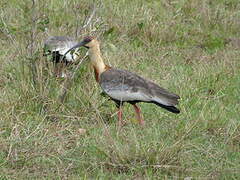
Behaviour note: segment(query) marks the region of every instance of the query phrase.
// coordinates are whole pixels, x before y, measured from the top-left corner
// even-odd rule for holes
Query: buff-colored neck
[[[101,74],[102,73],[108,69],[108,66],[106,66],[102,59],[100,50],[99,45],[100,44],[98,44],[94,45],[95,46],[89,48],[89,57],[94,68],[96,80],[99,81],[99,77]]]

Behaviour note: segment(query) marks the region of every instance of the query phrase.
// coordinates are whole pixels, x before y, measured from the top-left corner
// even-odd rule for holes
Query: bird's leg
[[[60,73],[60,77],[64,77],[63,78],[67,77],[66,70],[66,64],[63,62],[61,62]]]
[[[54,72],[56,77],[58,78],[62,76],[62,72],[63,66],[61,62],[55,64],[55,68]]]
[[[122,107],[123,103],[119,101],[115,101],[116,105],[118,109],[118,113],[117,111],[118,117],[118,126],[121,127],[125,124],[124,123],[122,119],[122,113],[123,115],[122,111]]]
[[[136,117],[140,125],[144,125],[144,121],[142,116],[141,115],[141,109],[135,104],[133,104],[134,110],[135,108]]]
[[[119,127],[123,126],[122,115],[122,107],[121,105],[118,109],[118,114],[117,112],[118,116],[118,125]]]

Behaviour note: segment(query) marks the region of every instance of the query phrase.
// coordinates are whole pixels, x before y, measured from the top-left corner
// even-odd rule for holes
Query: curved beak
[[[83,46],[87,48],[87,47],[83,45],[88,44],[86,42],[82,41],[80,42],[74,46],[69,49],[63,56],[62,58],[64,58],[66,55],[68,53],[74,49],[78,48],[79,47]]]

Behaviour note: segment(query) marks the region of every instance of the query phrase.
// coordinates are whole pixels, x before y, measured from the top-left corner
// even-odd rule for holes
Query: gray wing
[[[101,74],[100,79],[100,84],[104,92],[114,99],[125,101],[144,101],[148,102],[155,101],[157,102],[168,106],[175,105],[179,102],[176,100],[180,97],[178,95],[169,92],[163,88],[160,87],[154,83],[141,77],[134,73],[124,70],[120,70],[112,68],[107,71]]]
[[[64,55],[67,51],[78,43],[77,41],[70,37],[62,36],[51,36],[47,38],[44,44],[44,51],[45,55],[46,55],[50,54],[54,52],[58,52],[60,55]],[[69,53],[69,58],[67,54],[66,58],[67,56],[67,59],[72,60],[72,58]]]
[[[78,48],[74,50],[73,51],[66,54],[66,56],[65,54],[67,51],[78,43],[77,41],[70,37],[64,36],[52,36],[48,37],[44,44],[44,53],[45,55],[54,54],[56,51],[59,55],[65,55],[66,60],[69,61],[74,61],[76,60],[78,56],[77,54]]]

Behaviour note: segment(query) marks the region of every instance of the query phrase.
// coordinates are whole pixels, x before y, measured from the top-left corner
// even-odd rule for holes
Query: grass
[[[43,42],[48,33],[52,35],[66,35],[75,36],[76,28],[83,21],[85,14],[88,14],[91,1],[36,1],[33,7],[31,1],[1,0],[0,42],[2,49],[0,53],[0,150],[0,179],[79,179],[155,179],[182,179],[189,177],[196,179],[238,179],[240,175],[240,123],[239,119],[240,105],[239,91],[240,77],[240,56],[238,43],[233,43],[239,40],[239,15],[240,6],[238,0],[199,1],[195,0],[169,1],[103,0],[97,14],[101,21],[97,26],[101,32],[100,38],[104,61],[112,66],[133,71],[180,95],[181,99],[179,106],[182,114],[176,115],[150,104],[140,104],[147,125],[143,128],[139,127],[135,119],[132,109],[129,105],[124,106],[124,118],[128,123],[121,131],[117,130],[116,123],[115,104],[100,95],[101,91],[95,80],[91,68],[86,61],[79,69],[64,103],[59,102],[58,96],[61,92],[62,81],[54,78],[47,66],[46,60],[42,55]],[[78,36],[79,40],[88,33],[88,29]]]

